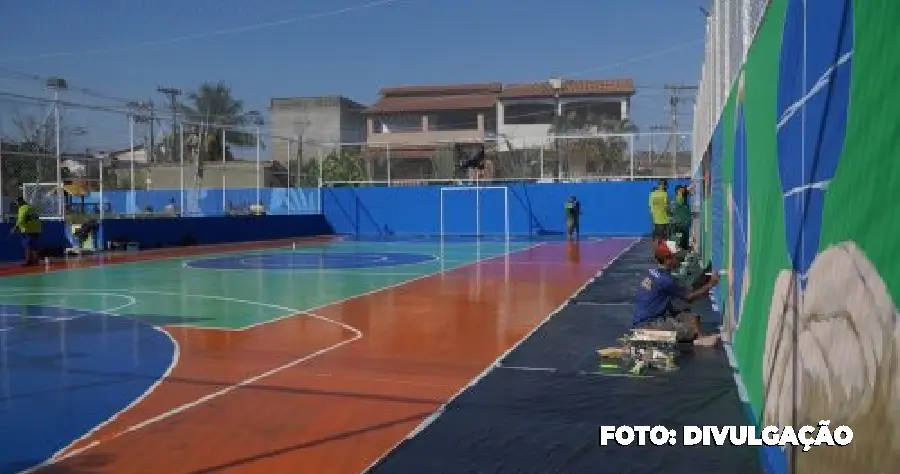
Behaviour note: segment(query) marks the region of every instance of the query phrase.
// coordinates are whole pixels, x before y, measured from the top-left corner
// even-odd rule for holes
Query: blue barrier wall
[[[650,230],[648,195],[657,181],[624,181],[618,182],[539,184],[507,184],[510,233],[517,235],[539,235],[562,234],[565,229],[564,203],[569,196],[576,196],[582,203],[583,211],[581,223],[582,235],[628,236],[648,234]],[[372,236],[408,235],[436,235],[440,233],[441,187],[436,186],[406,187],[324,188],[322,192],[323,211],[336,233]],[[466,190],[445,190],[443,195],[444,235],[499,235],[504,233],[504,191],[494,188],[481,188],[477,190],[473,187]],[[687,180],[672,180],[670,190],[679,184],[688,184]]]
[[[134,214],[144,212],[148,207],[160,213],[172,199],[177,206],[182,206],[183,197],[183,214],[193,216],[212,216],[223,215],[228,205],[244,208],[257,202],[257,188],[231,188],[225,189],[201,188],[196,190],[186,189],[182,195],[182,191],[177,189],[158,189],[143,191],[104,191],[102,200],[115,214]],[[268,214],[273,215],[314,214],[321,213],[320,195],[318,188],[260,188],[258,192],[259,201],[265,206]],[[85,198],[86,203],[95,204],[101,202],[101,194],[96,192]]]
[[[138,242],[142,248],[166,247],[179,245],[187,239],[197,245],[269,240],[304,236],[333,234],[333,230],[323,215],[256,216],[176,218],[120,219],[105,219],[101,228],[105,241],[124,240]],[[0,224],[0,235],[6,240],[0,247],[0,261],[14,261],[23,258],[18,235],[9,235],[10,224]],[[45,248],[65,248],[68,243],[62,223],[57,221],[44,222],[41,246]]]

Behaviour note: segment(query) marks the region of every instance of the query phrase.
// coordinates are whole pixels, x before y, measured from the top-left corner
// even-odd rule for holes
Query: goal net
[[[460,187],[444,187],[440,188],[439,234],[442,239],[453,236],[485,238],[489,237],[502,238],[509,241],[510,232],[508,188],[504,186],[462,186]]]
[[[63,219],[63,212],[64,198],[58,183],[22,183],[22,198],[38,211],[40,219],[49,220]]]

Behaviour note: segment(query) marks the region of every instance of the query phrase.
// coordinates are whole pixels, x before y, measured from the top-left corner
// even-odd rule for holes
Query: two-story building
[[[554,131],[553,126],[557,116],[574,124],[583,123],[590,117],[603,117],[609,120],[618,121],[629,119],[630,100],[635,92],[633,80],[553,80],[543,83],[507,85],[499,95],[496,110],[497,135],[505,139],[500,145],[510,142],[516,148],[527,148],[547,146]],[[560,135],[567,132],[560,130]]]
[[[498,151],[508,151],[508,145],[518,148],[549,147],[558,116],[579,124],[578,117],[604,117],[611,120],[628,119],[631,96],[635,93],[633,80],[622,80],[559,80],[542,83],[507,85],[496,83],[393,87],[382,89],[380,101],[365,110],[368,147],[386,150],[393,166],[401,165],[413,174],[428,175],[426,160],[421,160],[416,166],[416,159],[430,159],[441,149],[456,143],[496,141]]]

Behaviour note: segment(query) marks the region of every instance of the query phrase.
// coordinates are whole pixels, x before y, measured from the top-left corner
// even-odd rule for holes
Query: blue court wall
[[[576,196],[582,203],[581,233],[585,235],[612,236],[635,236],[649,233],[648,196],[657,181],[619,181],[621,182],[522,184],[507,184],[510,234],[519,235],[549,235],[565,233],[564,202],[571,196]],[[414,235],[439,235],[441,228],[441,186],[420,186],[416,187],[352,187],[322,188],[322,202],[324,214],[336,233],[371,236]],[[504,231],[504,206],[503,191],[495,188],[472,188],[464,190],[444,190],[443,200],[444,233],[448,235],[502,235]],[[669,189],[679,184],[688,184],[689,180],[672,180]]]
[[[225,210],[229,204],[239,208],[246,208],[259,200],[265,207],[268,215],[315,214],[320,213],[319,194],[318,188],[231,188],[224,189],[217,188],[202,188],[194,190],[163,189],[128,191],[119,190],[113,191],[105,191],[101,199],[114,214],[140,214],[151,208],[155,212],[161,212],[173,198],[176,204],[183,207],[183,214],[191,216],[220,216],[226,214]],[[96,192],[85,198],[85,202],[95,204],[101,201],[100,193]]]
[[[312,215],[246,216],[182,218],[105,219],[102,226],[104,241],[123,240],[138,242],[143,248],[170,247],[180,245],[188,238],[196,245],[271,240],[304,236],[333,234],[333,230],[322,214]],[[19,236],[9,235],[10,224],[0,224],[0,236],[4,241],[0,247],[0,261],[16,261],[22,258]],[[41,246],[45,248],[63,248],[69,246],[62,222],[44,222]]]

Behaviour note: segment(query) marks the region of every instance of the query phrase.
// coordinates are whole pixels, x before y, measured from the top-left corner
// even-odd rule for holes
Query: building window
[[[551,102],[547,104],[509,104],[504,106],[504,124],[511,125],[548,125],[552,124],[555,115],[554,106]]]
[[[432,113],[428,115],[428,125],[429,131],[458,131],[477,130],[478,126],[478,111],[444,111]]]
[[[398,114],[396,115],[388,115],[376,117],[374,125],[374,133],[391,133],[414,132],[422,132],[422,119],[420,115]]]

